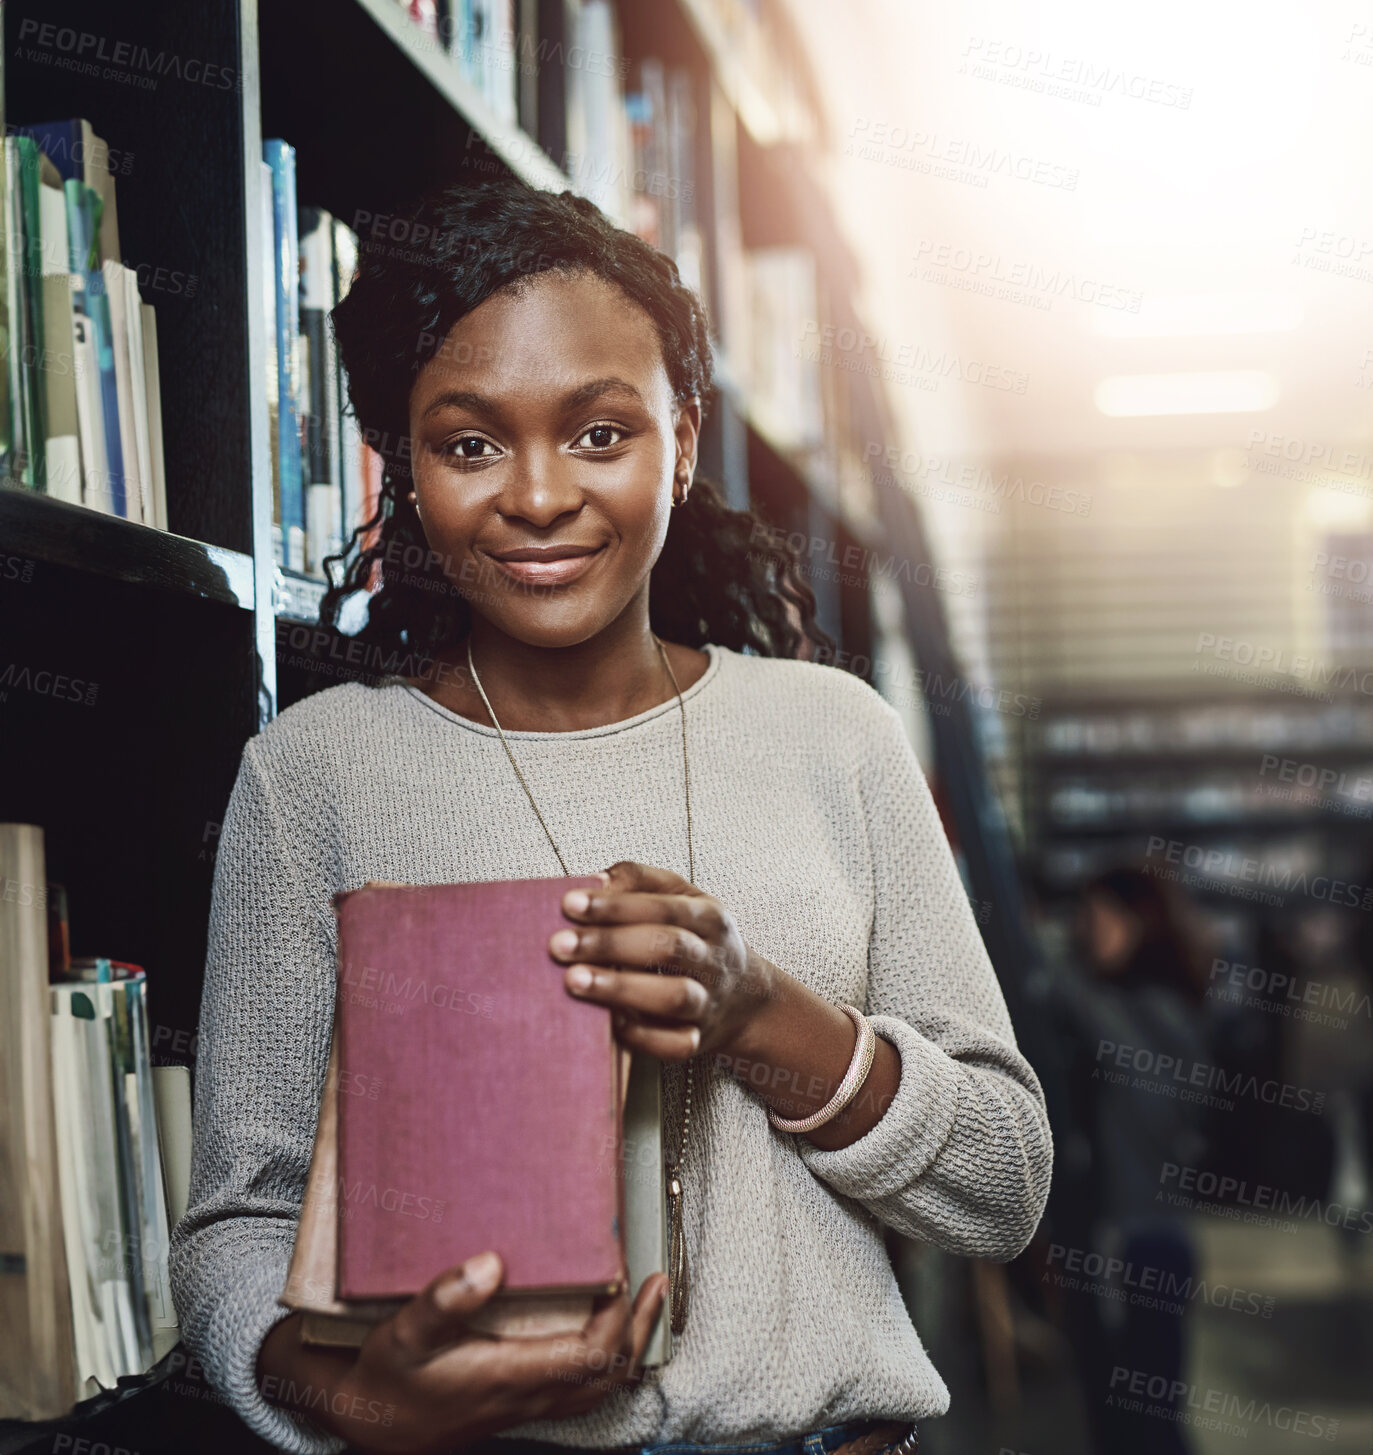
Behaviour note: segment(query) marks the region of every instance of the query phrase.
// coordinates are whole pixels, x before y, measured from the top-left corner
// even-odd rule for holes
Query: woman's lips
[[[588,571],[604,552],[603,546],[589,553],[546,560],[504,560],[496,556],[491,557],[501,571],[520,584],[561,585],[575,580]]]

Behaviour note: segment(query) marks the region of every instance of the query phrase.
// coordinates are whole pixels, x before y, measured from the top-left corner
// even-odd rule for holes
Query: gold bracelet
[[[769,1107],[768,1114],[771,1124],[778,1129],[790,1133],[807,1133],[820,1127],[843,1111],[857,1095],[871,1068],[875,1054],[875,1035],[866,1017],[853,1006],[845,1003],[839,1006],[853,1021],[857,1032],[854,1052],[847,1070],[834,1095],[819,1111],[800,1119],[784,1119]]]

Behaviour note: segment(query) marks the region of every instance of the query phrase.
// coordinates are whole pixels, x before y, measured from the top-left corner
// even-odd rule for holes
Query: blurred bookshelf
[[[1024,834],[1046,887],[1059,893],[1122,861],[1144,861],[1164,853],[1164,840],[1225,866],[1247,862],[1291,866],[1298,872],[1336,874],[1358,885],[1368,869],[1366,844],[1373,815],[1373,703],[1357,698],[1338,700],[1233,696],[1219,700],[1061,700],[1045,705],[1036,721],[1024,723],[1022,753]],[[1231,910],[1238,878],[1221,873],[1209,884],[1204,873],[1193,884],[1204,908]]]
[[[156,992],[158,1044],[189,1048],[196,1029],[217,832],[245,741],[282,708],[347,676],[318,622],[323,556],[366,514],[368,453],[338,408],[342,385],[323,339],[280,302],[281,202],[303,241],[316,239],[335,289],[346,284],[349,234],[435,182],[513,174],[540,188],[573,187],[671,255],[706,301],[720,367],[701,442],[700,468],[733,501],[825,548],[802,553],[861,562],[851,571],[811,571],[821,623],[864,677],[894,624],[876,620],[868,562],[876,546],[925,554],[913,508],[893,535],[866,464],[893,436],[879,380],[822,365],[800,345],[823,326],[858,328],[859,271],[826,190],[828,132],[818,83],[784,4],[738,0],[512,0],[469,7],[489,29],[478,40],[459,34],[444,4],[341,0],[325,14],[305,0],[213,0],[197,7],[147,0],[111,13],[91,0],[9,0],[3,9],[5,131],[80,117],[108,149],[118,206],[118,249],[100,254],[156,323],[155,384],[126,440],[156,437],[158,497],[111,499],[86,454],[88,418],[61,446],[82,463],[58,493],[26,461],[41,457],[49,381],[38,364],[22,385],[36,401],[29,455],[11,450],[0,496],[0,634],[7,662],[29,664],[100,685],[80,709],[34,691],[5,694],[0,819],[43,828],[49,876],[71,892],[73,949],[99,946],[147,968]],[[186,1430],[206,1448],[246,1449],[251,1438],[206,1392]],[[284,357],[297,363],[298,495],[283,483]],[[96,37],[103,62],[84,66],[65,48],[64,35]],[[113,1418],[115,1395],[107,1390],[71,1416]],[[24,1425],[0,1420],[6,1450],[25,1448]],[[604,56],[604,67],[567,66],[573,48]],[[944,631],[938,612],[920,620],[927,635]],[[268,163],[263,141],[287,147]]]

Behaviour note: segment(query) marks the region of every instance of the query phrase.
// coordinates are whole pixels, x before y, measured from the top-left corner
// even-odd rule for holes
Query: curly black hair
[[[360,239],[357,271],[346,294],[330,314],[341,362],[347,372],[350,413],[383,462],[380,498],[373,518],[355,527],[341,554],[326,558],[330,584],[321,604],[320,624],[335,629],[345,597],[370,588],[367,621],[355,638],[386,656],[436,653],[466,636],[471,608],[428,546],[410,491],[409,399],[414,377],[446,340],[453,324],[499,290],[516,289],[543,271],[590,272],[617,287],[653,319],[676,402],[700,398],[703,416],[713,380],[713,359],[705,312],[699,297],[681,282],[675,262],[635,235],[617,227],[590,201],[567,190],[557,195],[511,180],[440,186]],[[732,510],[715,484],[697,475],[685,504],[670,513],[669,531],[650,578],[650,626],[660,637],[698,647],[709,642],[768,656],[799,657],[807,641],[831,655],[836,643],[816,622],[815,597],[783,532],[772,529],[750,510]]]

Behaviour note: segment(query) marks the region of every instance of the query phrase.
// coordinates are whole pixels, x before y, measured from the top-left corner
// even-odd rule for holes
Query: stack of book
[[[475,1328],[507,1336],[539,1336],[581,1329],[597,1295],[637,1290],[649,1273],[666,1268],[668,1226],[663,1164],[660,1065],[616,1045],[607,1009],[570,998],[546,940],[565,920],[559,903],[566,889],[596,886],[595,878],[557,878],[423,886],[374,884],[337,896],[338,958],[334,1032],[296,1244],[281,1304],[303,1313],[302,1337],[309,1342],[356,1347],[370,1329],[442,1272],[489,1248],[501,1255],[505,1272],[501,1289],[471,1322]],[[669,1320],[662,1315],[643,1363],[656,1366],[672,1357]]]
[[[164,530],[167,526],[157,334],[153,307],[141,299],[136,270],[121,261],[115,189],[108,146],[85,120],[73,120],[7,127],[3,148],[4,178],[3,323],[8,332],[5,386],[0,392],[0,455],[10,483]]]
[[[263,303],[268,324],[268,375],[266,381],[273,475],[273,538],[276,563],[286,571],[326,580],[325,557],[340,553],[353,529],[373,516],[380,489],[380,458],[362,438],[351,411],[345,413],[346,386],[327,315],[350,286],[357,262],[357,237],[347,225],[321,208],[298,206],[295,181],[295,148],[281,138],[263,141],[263,212],[260,220],[265,254],[273,263],[265,272]]]
[[[152,1066],[144,970],[105,957],[70,959],[64,893],[45,879],[43,831],[32,825],[0,824],[0,989],[8,1012],[0,1030],[6,1086],[0,1132],[0,1416],[30,1419],[60,1418],[78,1403],[153,1365],[176,1344],[179,1332],[168,1279],[168,1234],[187,1204],[191,1080],[185,1066]]]

